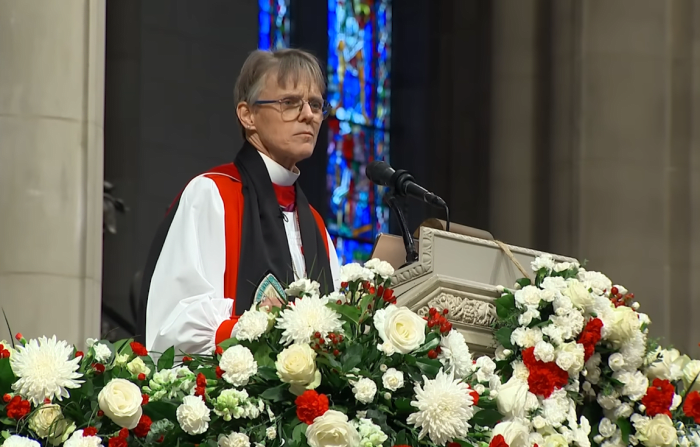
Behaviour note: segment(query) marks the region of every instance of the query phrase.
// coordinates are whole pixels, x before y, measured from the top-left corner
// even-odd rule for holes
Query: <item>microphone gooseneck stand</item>
[[[406,264],[403,266],[411,264],[418,260],[418,253],[415,246],[415,242],[412,235],[409,230],[405,217],[392,188],[384,196],[384,201],[395,215],[397,218],[402,235],[406,252]]]

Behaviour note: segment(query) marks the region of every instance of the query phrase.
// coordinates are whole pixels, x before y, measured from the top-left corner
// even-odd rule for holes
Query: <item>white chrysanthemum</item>
[[[64,341],[58,341],[55,336],[49,339],[45,337],[30,340],[25,346],[18,346],[16,353],[9,359],[13,371],[18,380],[11,386],[16,392],[36,406],[48,399],[56,398],[61,401],[64,397],[69,397],[68,389],[80,387],[82,374],[77,372],[81,358],[71,358],[74,350]]]
[[[199,396],[185,396],[181,405],[177,408],[176,415],[178,423],[185,432],[191,435],[196,435],[204,433],[208,429],[210,418],[210,410]]]
[[[377,391],[377,387],[375,382],[368,378],[362,378],[354,383],[352,390],[354,394],[356,399],[360,402],[366,404],[372,402]]]
[[[341,282],[368,281],[374,278],[374,272],[364,267],[357,263],[352,263],[344,265],[340,269],[340,274]]]
[[[245,434],[235,432],[225,436],[221,435],[218,440],[218,447],[250,447],[250,438]]]
[[[416,394],[416,400],[411,402],[412,406],[416,407],[419,411],[410,415],[407,419],[407,423],[421,428],[419,440],[428,435],[433,443],[443,445],[457,438],[466,438],[470,426],[468,422],[474,414],[473,401],[468,385],[458,380],[441,370],[432,381],[423,375],[424,385],[417,384],[414,389]]]
[[[384,279],[391,277],[394,273],[394,268],[388,262],[373,258],[365,263],[364,267],[371,270]]]
[[[234,326],[231,337],[240,340],[255,341],[266,332],[270,328],[270,324],[274,319],[273,313],[255,310],[247,310],[241,316]]]
[[[62,445],[65,447],[100,447],[103,445],[100,437],[96,436],[83,436],[83,429],[74,432],[70,438]]]
[[[301,297],[307,295],[314,296],[319,295],[320,291],[320,285],[318,282],[309,280],[308,278],[302,278],[295,281],[289,285],[285,291],[286,294],[293,297]]]
[[[441,351],[439,355],[439,359],[449,372],[453,371],[457,377],[463,378],[470,374],[473,370],[474,366],[471,354],[462,333],[458,331],[452,330],[445,336],[443,336],[440,343]]]
[[[293,343],[302,344],[310,343],[313,336],[316,332],[320,333],[322,337],[326,337],[328,333],[342,331],[342,323],[339,314],[325,305],[329,302],[327,297],[312,296],[298,299],[294,302],[290,303],[290,307],[282,311],[277,319],[277,328],[283,330],[281,342],[286,345]]]
[[[34,440],[24,437],[16,435],[12,435],[4,441],[2,445],[4,447],[41,447],[40,443]]]
[[[95,360],[100,363],[105,363],[110,358],[112,353],[109,347],[102,343],[96,343],[93,347],[95,356]]]
[[[220,368],[224,371],[223,378],[225,381],[236,387],[241,387],[247,385],[250,378],[257,373],[258,367],[253,355],[247,347],[240,345],[236,345],[227,349],[222,355],[219,364]]]

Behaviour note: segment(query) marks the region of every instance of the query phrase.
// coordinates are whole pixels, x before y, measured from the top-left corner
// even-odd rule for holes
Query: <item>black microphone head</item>
[[[392,186],[392,177],[395,171],[388,163],[380,160],[374,160],[366,166],[366,175],[369,180],[378,185],[385,186]]]

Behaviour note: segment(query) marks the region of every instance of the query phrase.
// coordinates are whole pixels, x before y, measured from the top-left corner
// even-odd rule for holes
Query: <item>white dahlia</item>
[[[470,426],[468,422],[474,414],[473,401],[468,385],[441,370],[436,376],[434,380],[430,380],[423,375],[424,385],[415,385],[416,401],[411,402],[412,406],[416,407],[419,411],[410,415],[407,420],[408,423],[421,428],[419,440],[428,435],[433,443],[443,445],[457,438],[466,438]]]
[[[320,333],[322,337],[326,337],[330,333],[342,330],[342,323],[339,314],[327,307],[328,299],[327,297],[310,296],[298,299],[290,304],[289,308],[284,309],[277,320],[277,328],[283,330],[282,338],[281,342],[286,345],[293,343],[300,344],[308,344],[316,332]]]
[[[25,346],[18,346],[16,353],[9,359],[13,371],[18,380],[12,385],[13,389],[36,407],[47,399],[69,397],[68,388],[79,388],[83,380],[77,380],[83,375],[77,372],[81,358],[73,358],[73,348],[64,341],[58,341],[55,336],[49,339],[45,337],[30,340]]]

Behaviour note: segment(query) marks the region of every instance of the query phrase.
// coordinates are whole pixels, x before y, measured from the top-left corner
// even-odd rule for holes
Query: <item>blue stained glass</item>
[[[259,0],[259,41],[258,48],[264,50],[275,50],[290,47],[290,31],[289,0]]]
[[[390,0],[328,0],[328,28],[329,46],[328,69],[328,99],[332,106],[329,135],[327,178],[327,188],[330,198],[329,214],[327,218],[329,232],[339,240],[337,250],[344,262],[365,260],[369,255],[374,240],[378,234],[389,231],[389,211],[383,202],[384,188],[370,184],[365,175],[366,164],[376,159],[389,160],[391,21]]]

